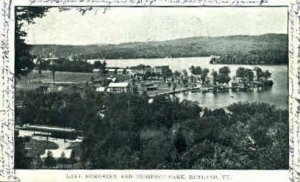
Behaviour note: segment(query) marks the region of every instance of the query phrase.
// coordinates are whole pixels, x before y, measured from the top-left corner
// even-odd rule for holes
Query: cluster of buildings
[[[118,74],[138,75],[140,75],[141,76],[146,74],[149,73],[162,76],[165,75],[170,75],[172,72],[168,65],[160,66],[156,66],[152,68],[152,67],[144,65],[138,65],[138,66],[122,68],[120,67],[107,67],[107,74],[111,75]],[[93,73],[100,72],[100,69],[93,69]]]
[[[117,80],[117,78],[111,75],[112,76],[105,77],[107,76],[101,76],[92,81],[93,86],[95,87],[97,92],[108,92],[117,93],[128,92],[132,91],[132,81],[129,79],[128,79],[121,81]]]
[[[129,92],[133,91],[134,87],[137,86],[133,83],[133,79],[138,81],[139,82],[143,82],[145,79],[145,77],[151,77],[151,79],[160,79],[165,76],[171,75],[172,73],[171,69],[167,66],[156,66],[152,68],[152,67],[144,65],[139,65],[137,66],[128,68],[112,67],[107,67],[107,74],[98,78],[94,80],[93,79],[93,84],[96,88],[97,93],[98,92],[107,92],[116,93]],[[116,77],[121,74],[123,75],[127,75],[128,79],[121,81],[119,81]],[[94,69],[93,72],[100,72],[100,70],[98,69]],[[154,88],[153,85],[149,85],[149,87]]]

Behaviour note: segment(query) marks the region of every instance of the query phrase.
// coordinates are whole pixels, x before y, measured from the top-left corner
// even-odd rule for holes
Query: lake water
[[[230,74],[231,78],[235,74],[237,67],[245,67],[253,69],[256,66],[260,67],[263,71],[268,70],[272,73],[271,79],[275,82],[271,89],[259,92],[239,92],[217,93],[193,93],[189,92],[177,94],[178,97],[182,99],[186,99],[199,102],[201,106],[213,108],[225,107],[232,103],[241,101],[256,102],[265,102],[273,104],[281,108],[288,109],[288,65],[225,65],[230,67],[231,72]],[[220,67],[226,66],[221,64],[215,65],[209,63],[211,57],[191,57],[187,58],[172,58],[150,59],[133,59],[111,60],[106,60],[107,66],[124,67],[129,66],[127,67],[135,66],[141,64],[149,65],[152,67],[154,66],[169,65],[174,72],[176,70],[181,71],[185,69],[188,71],[190,66],[200,66],[203,68],[208,68],[210,71],[210,73],[214,70],[218,71]]]

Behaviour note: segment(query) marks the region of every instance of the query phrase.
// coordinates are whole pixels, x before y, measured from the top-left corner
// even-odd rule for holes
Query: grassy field
[[[47,86],[51,85],[53,81],[52,72],[50,71],[43,71],[41,77],[36,70],[34,70],[26,76],[16,80],[16,88],[19,89],[28,90],[37,88],[40,86]],[[92,77],[96,78],[100,76],[98,73],[89,73],[69,72],[56,72],[55,75],[55,82],[59,84],[59,83],[68,82],[72,82],[75,84],[83,84],[87,81],[90,81]]]
[[[49,86],[53,87],[53,80],[53,76],[51,71],[43,71],[41,76],[39,75],[37,70],[34,70],[26,76],[21,77],[21,78],[16,80],[16,85],[17,91],[20,90],[31,90],[37,88],[41,86]],[[65,84],[69,85],[74,84],[84,85],[87,82],[91,81],[92,76],[95,79],[102,77],[103,76],[98,73],[93,73],[71,72],[59,72],[59,71],[55,73],[55,81],[56,85],[54,87],[59,87]],[[119,74],[117,75],[112,75],[115,77],[121,82],[129,79],[128,75]]]
[[[56,72],[55,74],[55,78],[56,82],[78,82],[89,81],[92,76],[96,78],[97,77],[100,75],[97,73],[89,73],[71,72]],[[34,83],[37,82],[52,82],[52,72],[50,71],[42,71],[42,74],[40,78],[40,76],[36,70],[33,70],[32,72],[27,75],[27,76],[17,80],[17,84],[22,84],[30,82]]]

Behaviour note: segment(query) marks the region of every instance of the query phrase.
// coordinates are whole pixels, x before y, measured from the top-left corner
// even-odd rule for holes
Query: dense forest
[[[164,97],[157,97],[150,101],[147,95],[96,93],[92,87],[87,83],[83,95],[76,91],[76,87],[64,92],[46,93],[40,90],[20,92],[16,96],[18,100],[23,99],[22,107],[16,107],[16,124],[22,124],[26,123],[73,127],[83,131],[84,140],[81,145],[82,152],[81,157],[82,168],[119,169],[288,169],[288,111],[276,108],[275,106],[264,103],[236,103],[227,107],[213,110],[201,107],[198,103],[185,100],[181,101],[174,96]],[[15,156],[18,158],[22,158],[22,154]],[[16,152],[21,151],[17,148]]]
[[[286,34],[264,34],[266,35],[253,36],[243,35],[219,37],[197,37],[155,42],[138,42],[117,44],[101,45],[72,46],[70,45],[31,45],[31,54],[40,57],[49,57],[50,54],[59,57],[65,57],[74,60],[101,59],[118,59],[141,58],[154,58],[177,57],[192,57],[209,56],[213,55],[218,56],[222,56],[229,55],[229,57],[239,56],[238,64],[287,64],[288,61],[287,56],[288,46],[287,42],[288,38]],[[226,63],[231,63],[226,58]],[[245,57],[247,55],[249,59]]]
[[[39,72],[42,72],[42,70],[52,70],[59,71],[76,72],[92,72],[94,68],[98,68],[99,68],[99,64],[101,64],[100,62],[96,62],[98,63],[97,67],[94,65],[84,61],[71,61],[65,58],[60,58],[55,61],[55,64],[51,64],[51,61],[43,61],[40,59],[39,58],[38,62],[34,65],[37,70],[39,70]]]
[[[259,50],[251,51],[248,53],[243,53],[229,54],[221,55],[219,58],[215,57],[211,59],[210,63],[215,64],[287,64],[288,62],[288,54],[287,50],[274,50],[268,49],[270,50]]]

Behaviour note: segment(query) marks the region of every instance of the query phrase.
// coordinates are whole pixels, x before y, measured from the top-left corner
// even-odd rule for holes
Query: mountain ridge
[[[40,57],[49,57],[50,54],[57,57],[71,57],[77,60],[98,59],[123,59],[146,58],[182,57],[198,57],[214,55],[220,56],[227,54],[249,54],[256,51],[264,52],[265,51],[272,51],[286,54],[288,50],[288,34],[264,34],[262,35],[236,35],[212,37],[191,37],[162,41],[138,42],[130,42],[118,44],[76,45],[39,44],[31,45],[31,54]]]

